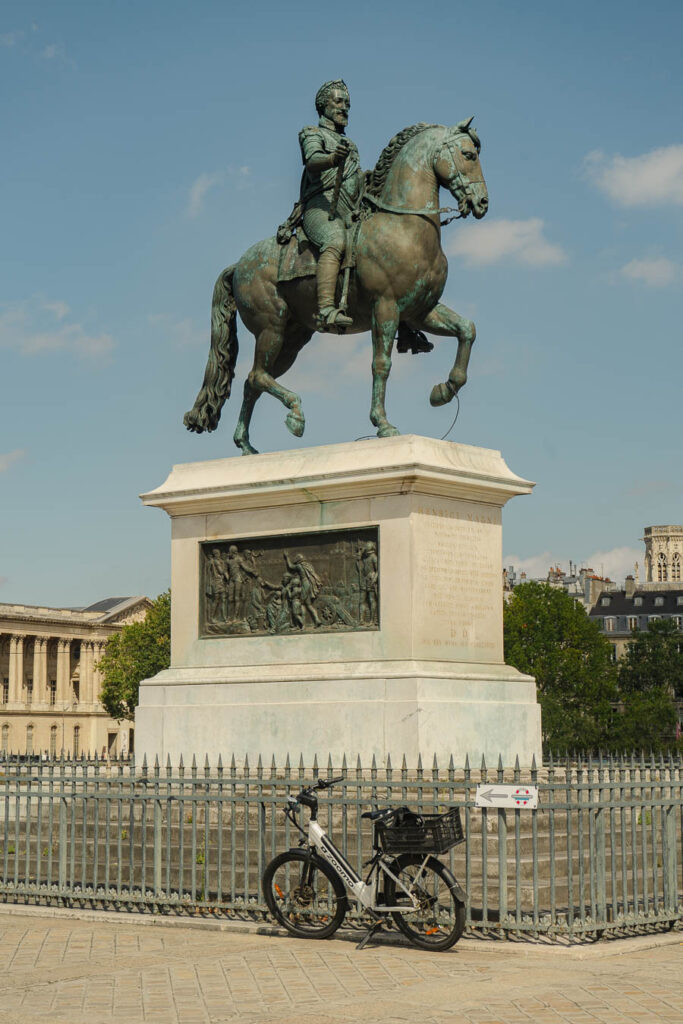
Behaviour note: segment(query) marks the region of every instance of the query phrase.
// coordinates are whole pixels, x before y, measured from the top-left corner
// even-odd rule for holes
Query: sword
[[[338,201],[340,193],[346,159],[346,156],[340,165],[338,165],[333,195],[329,212],[328,219],[330,221],[334,220],[336,216]]]

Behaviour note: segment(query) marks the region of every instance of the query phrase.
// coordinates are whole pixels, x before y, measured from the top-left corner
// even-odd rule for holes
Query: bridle
[[[366,192],[363,198],[381,211],[398,214],[425,216],[429,217],[446,213],[455,214],[439,222],[441,227],[446,226],[454,220],[463,218],[467,215],[469,203],[473,191],[472,186],[476,184],[485,184],[483,179],[468,180],[457,167],[457,161],[452,145],[456,138],[466,136],[470,138],[469,133],[460,131],[455,135],[446,138],[439,149],[435,159],[438,159],[443,149],[447,147],[454,170],[453,175],[444,182],[458,202],[458,207],[446,207],[417,209],[401,207],[395,207]]]
[[[437,155],[437,159],[445,147],[448,151],[454,170],[453,175],[446,180],[446,186],[458,202],[458,213],[442,222],[442,227],[453,220],[465,217],[473,194],[473,185],[478,184],[486,185],[483,179],[467,179],[459,168],[453,146],[457,137],[466,137],[471,138],[467,132],[458,132],[457,135],[450,136],[445,139]]]

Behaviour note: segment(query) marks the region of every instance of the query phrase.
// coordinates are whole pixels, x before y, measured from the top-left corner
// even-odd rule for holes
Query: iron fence
[[[568,758],[528,769],[479,768],[447,766],[400,768],[343,764],[341,772],[300,765],[229,764],[178,766],[92,759],[23,762],[0,757],[0,898],[6,901],[189,914],[266,917],[260,882],[264,866],[275,853],[296,843],[297,835],[281,813],[286,797],[317,778],[343,774],[343,783],[321,795],[319,818],[360,873],[371,852],[371,824],[361,819],[361,812],[375,805],[406,804],[427,813],[460,806],[468,842],[449,852],[450,866],[468,893],[467,926],[479,933],[521,937],[578,938],[670,926],[683,919],[683,806],[681,757]],[[476,808],[476,785],[495,782],[538,785],[539,810]]]

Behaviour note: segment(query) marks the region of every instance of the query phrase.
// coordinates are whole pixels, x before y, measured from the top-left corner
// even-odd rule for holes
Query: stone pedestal
[[[297,759],[341,762],[342,756],[368,764],[372,756],[415,767],[419,753],[428,765],[436,753],[439,764],[480,760],[528,763],[541,752],[540,715],[534,680],[503,664],[501,508],[511,496],[528,494],[534,485],[512,473],[498,452],[411,435],[175,466],[165,484],[142,497],[145,504],[163,508],[172,519],[172,668],[142,683],[136,721],[136,751],[151,756],[230,758]],[[380,611],[373,628],[368,609],[350,605],[349,622],[315,628],[309,612],[298,607],[305,631],[290,622],[282,636],[268,631],[275,623],[251,617],[224,636],[213,622],[214,609],[208,562],[216,546],[227,560],[230,544],[256,565],[254,549],[281,541],[291,559],[322,536],[329,545],[330,531],[339,531],[339,549],[347,550],[354,537],[377,536]],[[358,559],[346,573],[363,590]],[[334,586],[326,586],[313,603],[322,609],[326,592],[334,598]]]

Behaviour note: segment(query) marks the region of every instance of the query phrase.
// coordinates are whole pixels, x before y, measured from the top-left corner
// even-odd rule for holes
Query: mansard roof
[[[625,591],[604,591],[600,593],[595,604],[588,614],[591,616],[622,616],[657,614],[683,614],[683,604],[678,604],[678,597],[683,598],[683,586],[679,589],[636,589],[632,595],[627,597]],[[602,601],[603,597],[610,599],[609,604],[603,606]],[[641,598],[642,602],[636,605],[635,597]],[[663,599],[663,603],[655,603],[655,599]]]

